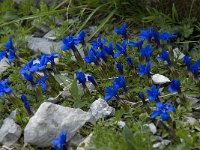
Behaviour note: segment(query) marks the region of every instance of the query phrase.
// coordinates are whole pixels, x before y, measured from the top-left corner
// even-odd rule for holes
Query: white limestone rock
[[[59,135],[60,131],[67,131],[68,135],[67,141],[68,139],[69,141],[81,127],[91,118],[91,114],[80,109],[76,109],[62,106],[47,102],[45,102],[41,104],[39,108],[35,114],[29,121],[24,131],[24,143],[34,145],[40,147],[46,147],[50,146],[53,139]]]
[[[76,150],[86,150],[86,149],[88,146],[92,138],[93,134],[92,132],[89,136],[84,139],[84,141],[82,141],[79,145]]]
[[[7,58],[3,58],[0,62],[0,74],[7,70],[8,67],[9,69],[10,65],[8,62],[8,59]]]
[[[20,126],[16,124],[14,120],[10,118],[6,118],[3,122],[3,124],[0,130],[0,144],[8,146],[10,146],[16,143],[19,138],[20,138],[22,131],[21,127]]]
[[[51,52],[51,48],[54,52],[54,50],[56,51],[61,48],[62,44],[61,40],[60,42],[58,42],[50,41],[44,38],[29,37],[28,44],[28,48],[34,52],[37,52],[38,50],[45,54],[50,54]]]
[[[156,134],[157,133],[157,129],[155,125],[152,123],[148,124],[145,124],[145,126],[148,126],[152,134]]]
[[[153,79],[154,84],[164,84],[170,82],[169,78],[166,77],[166,76],[158,74],[156,74],[152,76],[152,81]]]
[[[108,105],[106,101],[101,98],[98,98],[100,99],[94,101],[91,105],[89,111],[92,115],[91,120],[91,122],[95,122],[97,120],[101,118],[105,118],[106,116],[110,116],[114,115],[115,111],[115,109]]]

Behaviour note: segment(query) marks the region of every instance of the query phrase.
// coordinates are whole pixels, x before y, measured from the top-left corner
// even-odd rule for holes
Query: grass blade
[[[78,34],[84,27],[87,23],[98,10],[102,7],[110,3],[106,3],[106,4],[101,5],[92,11],[92,12],[87,18],[78,30],[76,34]]]
[[[104,26],[110,19],[114,14],[116,11],[116,9],[112,11],[104,20],[98,27],[92,35],[90,35],[88,39],[87,40],[87,41],[91,40],[92,37],[104,27]]]

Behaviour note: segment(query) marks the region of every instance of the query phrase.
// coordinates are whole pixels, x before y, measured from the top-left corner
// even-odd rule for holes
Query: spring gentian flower
[[[67,146],[66,143],[67,138],[67,134],[62,131],[61,130],[59,138],[55,138],[52,142],[54,146],[54,150],[65,150],[66,146]]]
[[[160,39],[164,41],[168,41],[167,42],[169,45],[171,41],[171,39],[176,38],[176,34],[174,33],[173,33],[170,35],[169,33],[165,32],[160,35]]]
[[[42,90],[46,90],[47,88],[46,82],[48,78],[47,76],[43,76],[42,79],[34,81],[36,82],[34,83],[38,83],[42,88]]]
[[[130,57],[126,57],[126,61],[128,65],[131,69],[134,69],[133,62],[132,58]]]
[[[114,53],[112,43],[111,41],[109,44],[109,46],[103,46],[103,49],[102,49],[106,54],[111,55],[114,59]]]
[[[147,45],[146,47],[140,50],[141,56],[145,57],[147,62],[148,60],[149,62],[149,60],[152,55],[153,49],[151,46],[152,45]]]
[[[159,32],[154,32],[153,35],[155,42],[158,46],[159,48],[160,46],[160,36]]]
[[[118,76],[120,77],[115,78],[113,84],[113,89],[117,90],[116,91],[121,88],[126,92],[128,91],[126,87],[126,83],[124,77],[122,76]]]
[[[136,47],[140,50],[142,47],[144,40],[142,40],[138,42],[129,42],[128,45],[132,47]]]
[[[151,102],[155,100],[156,100],[160,99],[158,98],[159,94],[160,96],[159,87],[157,88],[154,84],[151,89],[152,90],[146,90],[146,92],[148,96],[149,102]]]
[[[122,28],[116,28],[114,29],[115,33],[117,33],[118,35],[122,35],[125,39],[127,35],[126,24],[127,23],[123,23],[121,27]]]
[[[0,83],[0,97],[4,95],[5,94],[11,94],[12,93],[12,89],[8,86],[9,80],[3,80],[5,81],[1,80]]]
[[[152,36],[153,38],[153,28],[151,27],[150,26],[149,30],[140,30],[140,33],[138,37],[142,39],[147,39],[150,43]]]
[[[106,40],[106,39],[103,40],[100,35],[97,40],[98,41],[92,41],[91,44],[92,45],[94,50],[99,49],[97,48],[101,48],[102,49],[104,44],[109,41]]]
[[[95,62],[93,63],[97,62],[97,58],[94,50],[92,49],[91,48],[88,52],[88,54],[84,59],[85,62],[90,63]]]
[[[96,88],[98,85],[94,77],[95,76],[88,76],[87,79],[88,77],[88,81],[90,81]]]
[[[22,103],[23,101],[24,107],[28,110],[30,110],[30,106],[28,102],[27,98],[25,94],[22,94],[21,97]]]
[[[170,57],[167,51],[166,50],[162,50],[161,54],[156,58],[159,60],[166,61],[168,65],[171,65]]]
[[[96,55],[99,59],[100,58],[105,62],[107,62],[106,55],[105,51],[101,50],[99,53],[97,50]]]
[[[34,84],[33,75],[33,73],[23,73],[25,74],[21,74],[23,78],[24,79],[32,83],[33,84]]]
[[[86,78],[84,73],[82,72],[78,72],[77,70],[76,74],[76,78],[79,82],[79,84],[82,83],[80,84],[85,84],[86,82]]]
[[[147,62],[146,66],[141,64],[138,65],[139,69],[140,70],[136,73],[138,74],[143,75],[150,75],[151,63],[152,62]]]
[[[191,64],[189,67],[189,71],[193,74],[196,79],[198,79],[198,71],[200,67],[197,61],[195,64]]]
[[[169,92],[171,93],[176,92],[181,93],[180,82],[179,80],[172,80],[169,88],[168,89]]]
[[[118,90],[115,89],[117,88],[113,89],[109,87],[106,87],[105,89],[106,95],[104,99],[106,100],[104,101],[107,101],[111,99],[113,97],[118,97],[118,93],[117,95],[118,91]]]
[[[138,95],[139,98],[143,101],[145,101],[145,97],[143,92],[139,92]]]
[[[75,37],[74,38],[74,43],[77,44],[81,43],[84,44],[85,42],[85,36],[86,36],[84,31],[82,31]]]
[[[157,110],[153,111],[153,112],[150,116],[151,119],[155,119],[159,116],[161,116],[161,119],[164,121],[168,121],[170,118],[169,112],[175,112],[175,108],[170,104],[172,103],[167,103],[163,105],[161,102],[157,102],[159,103],[156,103],[156,106]]]
[[[74,40],[72,36],[67,36],[67,37],[62,39],[63,44],[61,48],[64,52],[65,51],[71,49],[75,46]]]
[[[117,63],[116,66],[118,70],[120,73],[121,74],[123,74],[123,67],[122,63]]]
[[[6,55],[6,51],[0,51],[0,62]]]
[[[7,52],[8,56],[8,60],[10,64],[12,63],[15,58],[17,58],[16,54],[14,50],[8,50],[8,54]]]
[[[126,56],[127,44],[126,40],[124,40],[122,44],[122,47],[117,44],[116,45],[116,49],[120,52],[118,52],[114,54],[114,58],[116,58],[123,54],[124,55]]]
[[[190,57],[186,56],[184,56],[183,59],[184,64],[188,67],[192,64],[192,61]]]
[[[10,49],[14,50],[15,48],[14,49],[12,38],[9,38],[9,41],[6,42],[4,46],[5,46],[6,50],[10,50]]]

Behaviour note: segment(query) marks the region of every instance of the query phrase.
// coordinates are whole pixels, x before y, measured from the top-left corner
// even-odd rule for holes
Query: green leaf
[[[78,89],[77,82],[78,81],[74,80],[71,85],[70,91],[71,95],[73,98],[73,99],[78,100],[80,99]]]
[[[134,145],[134,141],[133,143],[134,139],[134,136],[131,130],[130,130],[126,125],[123,129],[122,133],[124,137],[126,140],[127,146],[127,150],[131,150],[136,149]]]

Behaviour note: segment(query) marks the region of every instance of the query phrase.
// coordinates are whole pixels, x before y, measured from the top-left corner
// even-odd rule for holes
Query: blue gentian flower
[[[75,46],[75,44],[74,40],[72,36],[67,36],[67,37],[62,39],[63,44],[61,48],[64,52],[65,51],[71,49]]]
[[[47,76],[43,76],[42,79],[34,81],[36,82],[34,83],[38,83],[41,87],[43,91],[44,89],[44,92],[47,88],[46,82],[48,78]]]
[[[158,46],[159,48],[160,44],[160,36],[159,32],[154,32],[153,34],[155,42]]]
[[[101,58],[104,62],[107,62],[106,55],[105,51],[101,50],[99,53],[97,50],[96,55],[99,59]]]
[[[131,69],[134,69],[133,62],[132,58],[130,57],[126,57],[126,61],[128,65]]]
[[[122,47],[117,44],[116,45],[116,49],[120,52],[118,52],[114,54],[114,58],[116,58],[123,54],[124,55],[126,55],[127,45],[127,43],[125,39],[122,44]]]
[[[171,41],[171,39],[176,38],[176,34],[174,33],[173,33],[170,35],[169,33],[165,32],[160,35],[160,39],[164,41],[168,41],[167,42],[169,45]]]
[[[93,76],[88,76],[87,79],[88,77],[88,81],[90,81],[96,88],[98,86],[96,80],[95,82],[95,77]]]
[[[118,33],[116,34],[121,35],[125,37],[125,39],[127,35],[126,24],[127,23],[123,23],[121,27],[122,28],[116,28],[114,29],[115,33]]]
[[[25,65],[25,66],[20,69],[20,73],[21,75],[27,72],[29,72],[29,71],[33,64],[34,58],[33,58],[26,64]]]
[[[74,38],[74,42],[76,45],[80,43],[83,43],[81,44],[85,43],[85,36],[86,36],[84,31],[82,31],[75,37]]]
[[[65,132],[61,131],[60,134],[59,138],[55,138],[52,142],[54,146],[54,150],[64,150],[65,148],[67,138],[67,134]]]
[[[145,57],[148,62],[151,56],[152,56],[153,48],[152,49],[151,45],[147,45],[146,47],[140,50],[141,56]]]
[[[148,96],[149,102],[151,102],[158,99],[159,94],[160,96],[159,87],[157,88],[154,84],[151,89],[152,90],[146,90],[146,92]]]
[[[184,56],[183,59],[184,64],[188,67],[192,64],[192,61],[190,57],[186,56]]]
[[[95,53],[93,49],[90,49],[88,52],[88,54],[84,59],[85,62],[90,63],[98,61],[97,60],[96,54]]]
[[[118,94],[118,90],[114,90],[117,88],[113,89],[109,87],[106,87],[105,89],[106,95],[104,99],[106,100],[104,101],[107,101],[114,97],[117,97],[118,96],[117,92]]]
[[[171,93],[176,92],[180,93],[181,91],[180,85],[180,81],[178,80],[172,80],[169,88],[168,89],[169,92]]]
[[[23,78],[24,79],[32,83],[33,84],[34,84],[33,75],[33,73],[23,73],[25,74],[21,74]]]
[[[94,50],[99,49],[97,48],[101,48],[102,49],[104,44],[108,42],[106,39],[103,40],[100,35],[97,40],[98,41],[92,41],[91,44],[92,45]]]
[[[134,47],[136,47],[140,50],[142,47],[144,40],[142,40],[138,42],[129,42],[128,45]]]
[[[112,41],[111,43],[110,41],[109,46],[103,46],[103,49],[102,49],[106,54],[111,55],[114,59],[114,52],[112,44]]]
[[[150,26],[149,30],[140,30],[140,33],[138,37],[142,39],[148,39],[146,40],[151,41],[151,39],[153,36],[153,28],[151,27]]]
[[[27,98],[25,94],[22,94],[21,97],[21,99],[24,105],[25,109],[30,110],[30,106],[28,102]]]
[[[168,64],[169,66],[171,64],[170,57],[170,56],[166,50],[162,50],[161,54],[156,58],[159,60],[166,61]]]
[[[82,83],[80,84],[85,84],[86,82],[86,78],[84,73],[82,72],[78,72],[77,70],[76,74],[76,78],[79,82],[79,84]]]
[[[126,92],[127,92],[126,84],[125,80],[123,76],[118,76],[120,77],[115,78],[113,84],[113,88],[116,92],[117,91],[121,88]]]
[[[122,63],[117,63],[116,66],[118,70],[122,75],[123,73],[123,67]]]
[[[195,78],[198,78],[198,71],[200,67],[197,61],[195,64],[191,64],[189,67],[189,71],[193,74]]]
[[[8,60],[10,64],[12,63],[15,58],[17,58],[15,51],[11,50],[8,50]]]
[[[0,51],[0,62],[6,55],[6,51]]]
[[[143,75],[150,75],[151,63],[152,62],[147,62],[146,66],[141,64],[138,65],[139,69],[140,70],[136,73],[138,74]]]
[[[156,103],[156,106],[157,110],[153,111],[153,112],[150,116],[151,119],[155,119],[159,116],[161,116],[161,119],[164,121],[168,121],[170,118],[169,112],[175,112],[175,108],[170,104],[172,103],[167,103],[163,105],[161,102],[157,102],[159,103]]]
[[[4,46],[5,46],[6,50],[10,50],[10,49],[14,50],[15,49],[13,45],[12,38],[9,38],[9,41],[6,42]]]
[[[138,95],[139,98],[143,101],[145,101],[145,97],[143,92],[139,92]]]
[[[5,94],[11,94],[12,93],[12,89],[8,86],[9,80],[3,80],[5,81],[1,80],[0,83],[0,97],[4,95]]]

